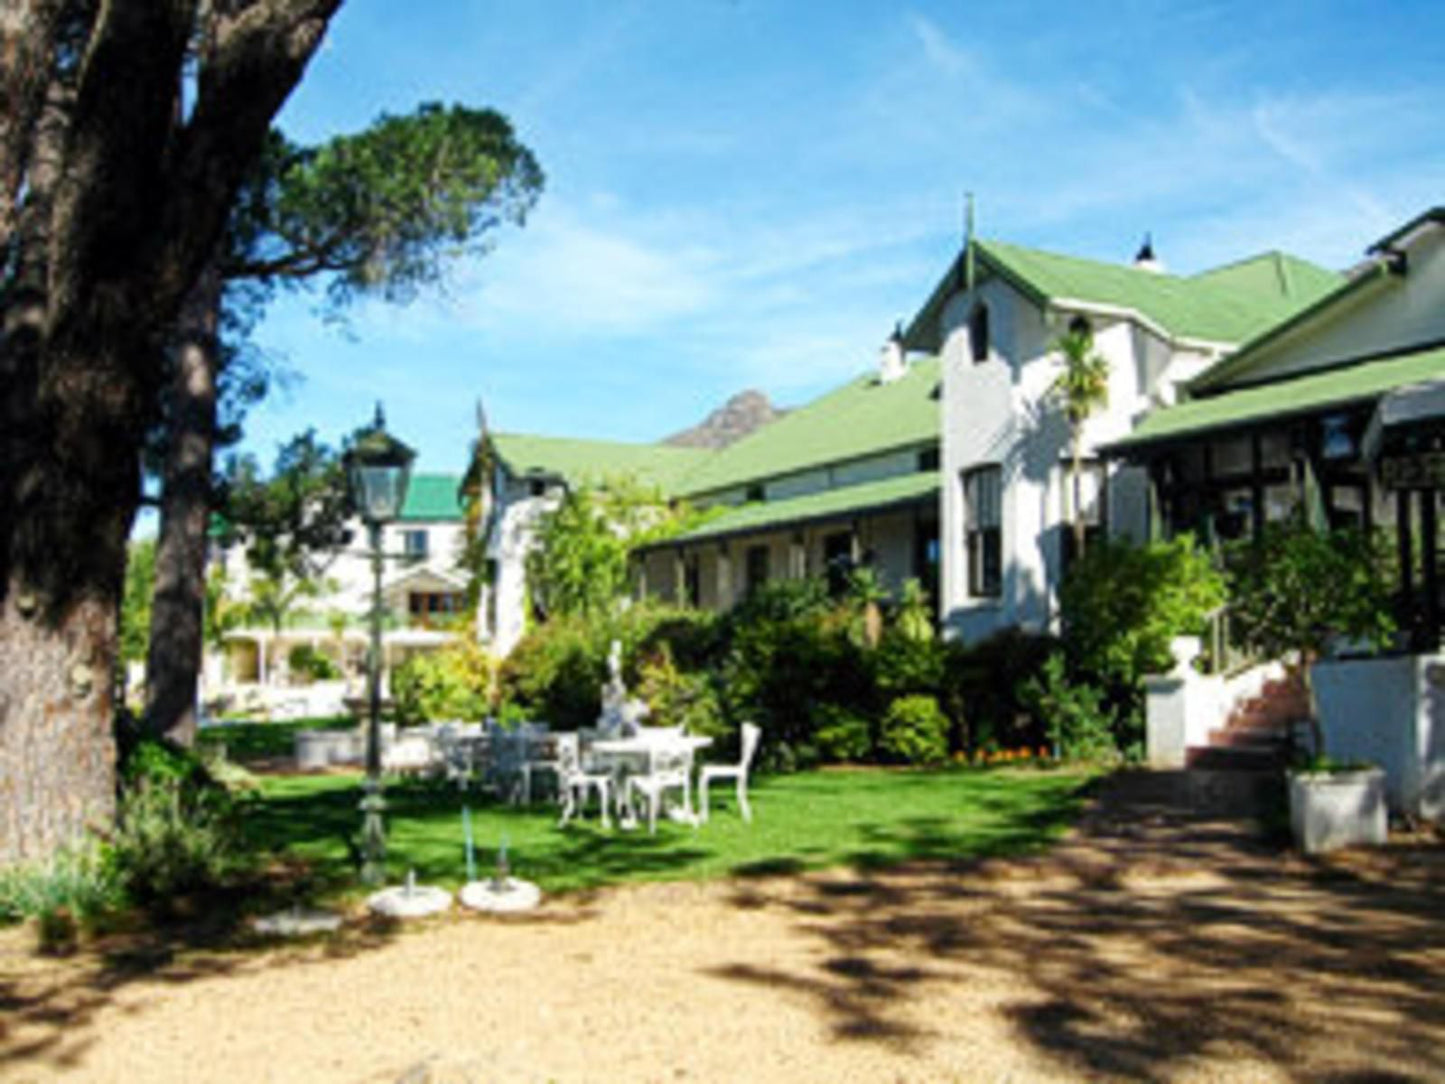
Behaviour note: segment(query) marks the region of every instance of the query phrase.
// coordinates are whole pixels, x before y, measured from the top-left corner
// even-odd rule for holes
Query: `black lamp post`
[[[368,529],[373,576],[373,591],[370,627],[371,639],[368,663],[369,713],[366,752],[366,778],[363,784],[362,879],[366,884],[377,884],[385,880],[385,855],[384,798],[382,793],[380,725],[381,626],[382,610],[381,585],[383,563],[382,526],[399,517],[406,497],[414,451],[386,432],[382,408],[378,402],[373,426],[361,434],[345,457],[352,498]]]

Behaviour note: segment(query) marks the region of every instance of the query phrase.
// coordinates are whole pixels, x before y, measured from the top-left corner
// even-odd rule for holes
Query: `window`
[[[975,597],[990,598],[1001,596],[1002,584],[1001,521],[1001,470],[997,465],[978,468],[967,472],[963,475],[969,594]]]
[[[936,447],[919,450],[917,457],[917,471],[921,472],[938,471],[940,464],[940,449]]]
[[[987,305],[979,301],[974,307],[970,315],[969,326],[970,347],[972,360],[976,363],[988,360],[991,348],[990,339],[989,312]]]
[[[1082,316],[1075,316],[1070,322],[1068,326],[1068,330],[1070,334],[1079,335],[1081,334],[1092,339],[1092,329],[1088,320]]]
[[[747,547],[745,558],[745,577],[746,591],[750,594],[767,583],[769,573],[770,549],[765,545]]]
[[[541,497],[545,495],[546,491],[546,481],[539,479],[532,479],[529,484],[529,493],[531,497]]]
[[[408,611],[414,617],[426,618],[435,615],[445,615],[463,612],[465,608],[465,595],[460,592],[413,592],[408,595]]]
[[[428,555],[428,534],[426,530],[420,529],[402,531],[403,558],[406,563],[418,563],[424,561]]]
[[[747,486],[745,498],[746,502],[761,502],[765,500],[765,490],[763,484],[755,484]]]

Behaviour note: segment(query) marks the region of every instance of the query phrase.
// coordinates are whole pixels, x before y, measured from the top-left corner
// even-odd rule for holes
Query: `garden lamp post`
[[[366,747],[366,775],[360,807],[363,813],[361,879],[368,884],[377,884],[385,879],[385,830],[383,815],[385,804],[382,792],[381,767],[380,712],[381,703],[382,533],[383,525],[399,517],[406,495],[415,452],[386,432],[382,409],[379,402],[372,427],[361,434],[344,458],[352,499],[368,530],[373,577],[368,673],[369,713]]]

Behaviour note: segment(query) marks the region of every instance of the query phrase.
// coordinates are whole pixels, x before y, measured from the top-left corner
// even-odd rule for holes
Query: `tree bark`
[[[4,334],[0,357],[6,432],[0,436],[0,854],[0,861],[45,855],[111,816],[114,802],[113,675],[126,543],[140,495],[140,454],[161,382],[160,345],[217,244],[243,174],[260,150],[271,119],[299,78],[340,0],[255,0],[201,7],[195,0],[143,3],[99,3],[77,69],[53,200],[42,246],[11,254],[17,265],[44,266],[42,288],[0,279]],[[196,107],[186,120],[175,106],[188,46],[200,37]],[[18,161],[0,139],[0,183]],[[42,25],[22,14],[20,33],[44,33]],[[46,60],[59,69],[57,50],[50,48]]]
[[[167,443],[162,474],[161,518],[156,551],[156,578],[146,670],[146,728],[149,733],[188,747],[194,743],[197,722],[195,709],[203,647],[206,545],[212,494],[212,456],[217,420],[218,330],[221,289],[220,275],[213,266],[203,274],[180,316],[167,404]]]

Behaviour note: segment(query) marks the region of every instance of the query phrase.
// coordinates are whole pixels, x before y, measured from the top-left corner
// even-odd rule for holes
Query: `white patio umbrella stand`
[[[460,891],[460,902],[469,909],[493,913],[514,913],[528,911],[537,907],[541,900],[541,891],[535,883],[511,877],[468,882]]]
[[[448,909],[452,901],[452,894],[441,887],[416,885],[414,871],[409,871],[406,884],[382,889],[368,897],[367,906],[372,913],[387,917],[403,919],[429,916]]]

